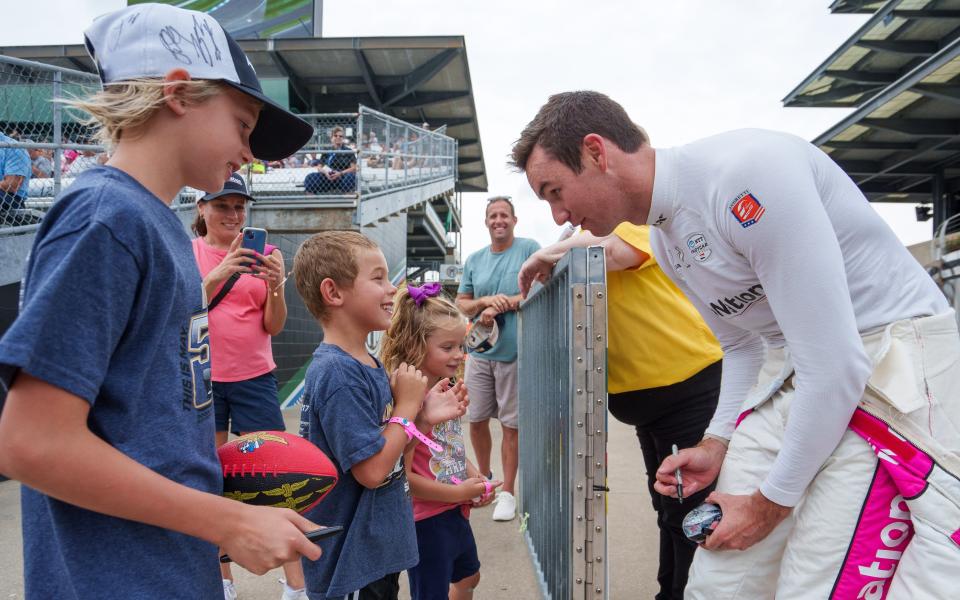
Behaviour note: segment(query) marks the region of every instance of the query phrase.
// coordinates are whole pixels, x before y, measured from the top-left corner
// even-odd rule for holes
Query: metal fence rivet
[[[596,369],[598,373],[602,373],[603,372],[603,368],[601,367],[597,367],[597,369]]]
[[[577,458],[583,458],[583,453],[581,452],[577,452]]]
[[[602,339],[602,335],[597,335],[596,338],[599,341],[603,340]]]
[[[582,521],[583,519],[582,515],[577,515],[577,521]]]
[[[581,484],[577,484],[576,487],[577,490],[581,490],[583,489],[583,485]]]
[[[577,388],[576,391],[577,394],[582,394],[583,392],[584,391],[580,388]]]
[[[582,547],[578,547],[580,546],[576,547],[576,552],[578,553],[582,553],[583,550]]]
[[[603,296],[603,292],[597,292],[597,296],[598,298],[602,298]]]
[[[583,579],[579,577],[575,579],[577,584],[582,584]]]
[[[576,358],[577,362],[582,362],[583,358],[579,356],[577,357]]]
[[[594,589],[597,594],[601,594],[602,593],[602,589],[600,587],[598,587]]]
[[[598,398],[596,401],[598,405],[602,405],[603,404],[603,400],[602,398]]]
[[[602,435],[602,430],[598,429],[595,431],[596,435]]]
[[[576,328],[578,330],[582,330],[583,328],[582,324],[581,323],[577,323]]]
[[[581,421],[577,421],[577,427],[583,427],[583,422]]]
[[[600,532],[602,531],[602,527],[598,525],[598,526],[595,527],[595,531],[599,533]]]
[[[577,298],[582,298],[582,293],[579,293],[579,291],[576,295]]]
[[[597,468],[602,468],[602,464],[601,462],[597,462],[596,465]]]
[[[602,562],[603,559],[602,556],[597,556],[595,560],[597,561],[595,562]]]

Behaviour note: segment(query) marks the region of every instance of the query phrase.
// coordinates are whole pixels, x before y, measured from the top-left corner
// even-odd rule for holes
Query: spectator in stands
[[[355,151],[350,151],[345,142],[344,128],[337,126],[331,130],[332,151],[323,154],[320,159],[316,159],[311,165],[317,168],[316,173],[309,173],[304,180],[305,192],[312,194],[356,192],[356,179],[357,163]]]
[[[240,173],[234,172],[221,191],[205,195],[197,204],[197,214],[192,227],[197,236],[193,241],[193,252],[201,275],[208,304],[213,397],[217,447],[227,442],[229,432],[239,435],[262,430],[283,431],[285,426],[279,405],[277,381],[273,373],[275,366],[270,339],[282,331],[287,315],[284,291],[284,262],[280,250],[268,244],[263,256],[256,256],[262,264],[252,265],[253,251],[241,248],[242,234],[248,203],[253,200]],[[297,561],[283,565],[286,577],[284,600],[305,598],[302,569]],[[221,565],[225,589],[233,589],[229,565]]]
[[[391,169],[400,170],[404,168],[404,155],[407,150],[407,142],[404,140],[396,140],[391,145],[390,151],[392,155],[390,166]]]
[[[480,471],[491,479],[491,457],[492,443],[489,420],[496,417],[500,422],[502,431],[501,453],[503,473],[503,490],[498,497],[493,519],[499,521],[511,521],[517,512],[514,492],[518,463],[517,330],[517,309],[521,300],[517,274],[524,261],[539,249],[539,244],[532,239],[515,238],[514,231],[517,221],[511,199],[505,195],[489,198],[486,209],[485,224],[489,231],[492,244],[472,254],[467,260],[455,303],[463,313],[487,326],[497,322],[500,335],[492,347],[481,353],[472,350],[467,360],[464,378],[471,402],[468,408],[471,441]]]
[[[362,149],[361,158],[365,158],[367,166],[374,168],[382,167],[384,163],[382,155],[383,148],[378,141],[375,133],[371,132],[363,136],[364,141]]]
[[[24,202],[27,197],[32,170],[31,163],[27,150],[17,147],[0,147],[0,202],[0,224],[7,225],[21,224],[17,212],[24,208]],[[12,138],[0,133],[0,142],[9,143],[17,142]]]
[[[31,161],[32,176],[38,178],[49,178],[53,176],[53,163],[49,155],[49,151],[38,148],[28,148],[28,154]],[[25,143],[33,143],[32,140],[24,140]]]
[[[62,174],[66,174],[68,171],[71,164],[80,154],[78,151],[72,148],[66,148],[62,153],[61,165],[60,166]],[[61,144],[68,145],[75,143],[65,135],[61,138]]]
[[[84,150],[72,161],[66,174],[67,176],[74,177],[78,175],[85,170],[103,163],[98,157],[96,151],[90,150]]]

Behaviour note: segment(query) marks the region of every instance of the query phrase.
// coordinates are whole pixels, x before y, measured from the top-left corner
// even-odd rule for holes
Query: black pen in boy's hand
[[[681,469],[678,467],[675,471],[675,476],[677,480],[677,491],[679,503],[682,504],[683,502],[683,486],[681,473]],[[673,456],[679,456],[678,448],[676,444],[672,444],[672,452]]]

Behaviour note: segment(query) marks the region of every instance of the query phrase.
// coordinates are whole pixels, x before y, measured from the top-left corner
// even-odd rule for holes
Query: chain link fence
[[[4,56],[0,56],[0,166],[3,178],[0,188],[0,230],[7,232],[35,228],[59,191],[70,185],[74,177],[84,170],[107,160],[102,148],[91,143],[91,131],[57,100],[88,96],[101,88],[98,76],[82,72]]]
[[[314,136],[302,149],[287,159],[265,163],[259,161],[245,167],[254,197],[282,200],[370,198],[402,188],[420,185],[431,181],[455,176],[457,147],[456,140],[436,131],[414,125],[362,106],[357,113],[301,114],[314,128]]]
[[[308,201],[347,200],[354,202],[402,189],[456,176],[457,141],[441,133],[417,126],[361,106],[358,112],[302,115],[314,126],[314,136],[303,149],[284,160],[269,162],[256,161],[243,167],[252,196],[259,199]],[[57,196],[81,171],[107,161],[104,148],[92,143],[92,131],[78,121],[77,114],[63,106],[58,100],[87,97],[101,88],[99,78],[93,74],[0,55],[0,134],[0,166],[4,169],[0,192],[0,233],[7,234],[34,229]],[[185,188],[174,207],[194,202],[199,192]]]

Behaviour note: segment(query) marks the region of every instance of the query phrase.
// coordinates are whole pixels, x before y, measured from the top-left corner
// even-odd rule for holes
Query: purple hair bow
[[[414,300],[418,308],[430,297],[434,297],[439,295],[442,289],[440,283],[434,282],[425,284],[422,286],[407,285],[407,289],[409,294]]]

